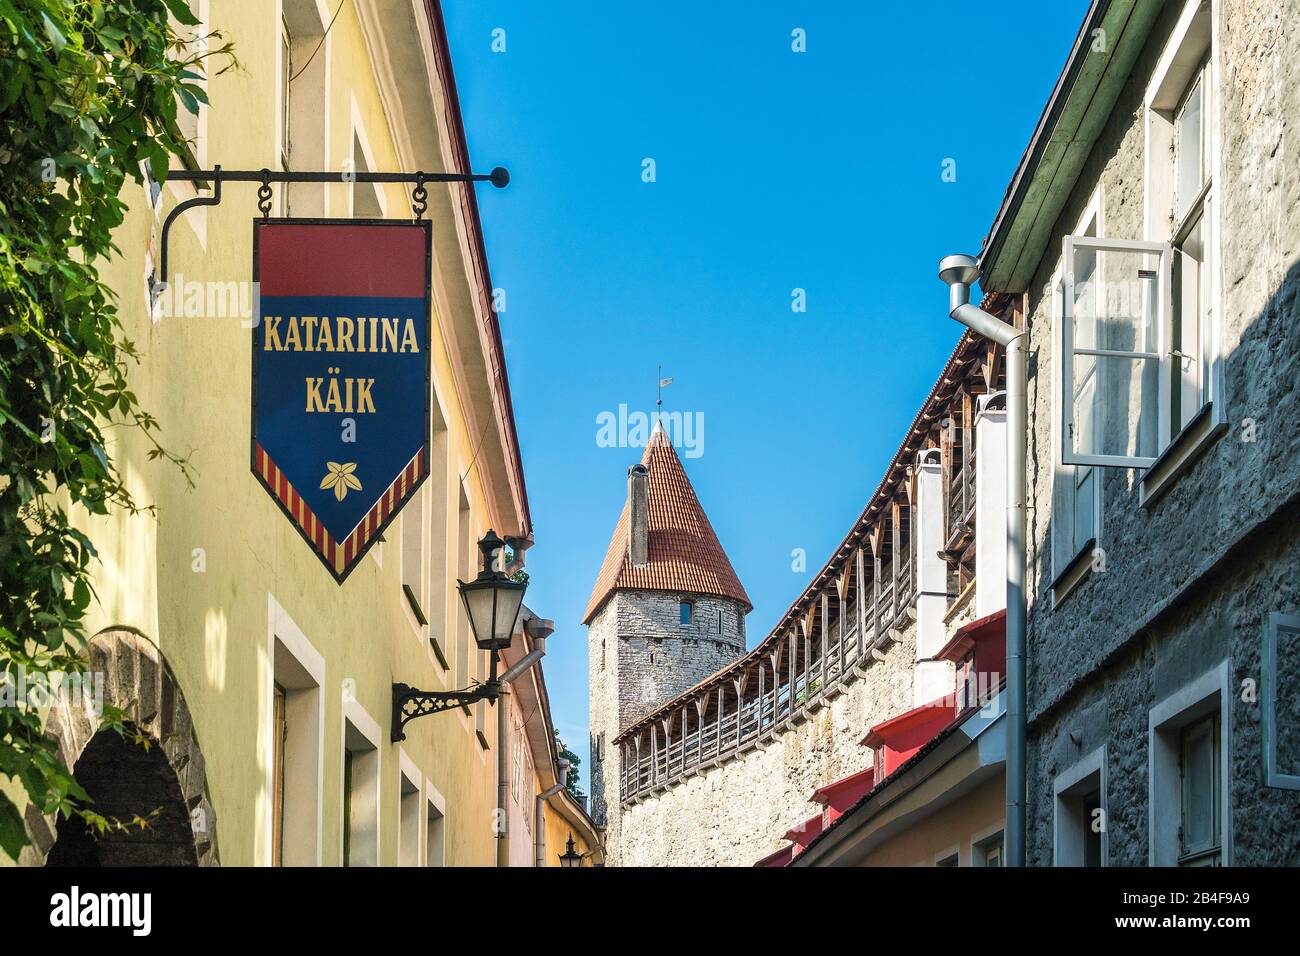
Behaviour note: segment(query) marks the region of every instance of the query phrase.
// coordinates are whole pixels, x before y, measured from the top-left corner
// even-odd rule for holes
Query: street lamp
[[[391,741],[405,740],[404,725],[415,718],[469,705],[479,700],[495,701],[500,695],[501,687],[497,672],[497,654],[510,646],[528,584],[511,580],[499,567],[498,557],[505,542],[490,529],[478,544],[482,557],[482,569],[472,582],[456,582],[478,649],[489,652],[490,670],[488,681],[472,687],[453,691],[423,691],[395,681],[392,687]]]
[[[576,852],[573,838],[571,833],[567,841],[566,853],[559,855],[561,866],[568,868],[577,867],[581,866],[584,855]]]

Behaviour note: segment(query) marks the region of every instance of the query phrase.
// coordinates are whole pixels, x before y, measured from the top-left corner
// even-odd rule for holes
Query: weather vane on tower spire
[[[656,428],[661,427],[662,419],[662,392],[664,387],[669,386],[673,383],[673,377],[664,378],[662,375],[662,364],[658,365],[658,376],[657,383],[658,387],[656,407],[655,424]]]

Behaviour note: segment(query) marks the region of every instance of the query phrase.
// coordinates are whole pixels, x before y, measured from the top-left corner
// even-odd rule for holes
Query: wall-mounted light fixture
[[[487,681],[472,687],[450,691],[423,691],[395,681],[392,686],[391,741],[405,740],[404,725],[415,718],[469,705],[480,700],[494,701],[500,696],[501,686],[497,671],[498,653],[510,646],[528,584],[512,580],[500,568],[500,556],[505,542],[490,529],[478,545],[482,555],[482,569],[472,582],[457,581],[457,586],[477,647],[489,653],[490,671]]]

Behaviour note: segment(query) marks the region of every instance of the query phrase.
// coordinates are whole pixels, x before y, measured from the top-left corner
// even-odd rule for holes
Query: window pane
[[[1075,375],[1084,374],[1083,361],[1096,362],[1095,383],[1082,391],[1075,400],[1071,440],[1076,451],[1082,454],[1153,458],[1157,452],[1157,400],[1159,363],[1157,359],[1108,356],[1075,356]]]
[[[354,768],[352,751],[345,750],[344,755],[343,782],[342,840],[343,844],[343,865],[347,867],[352,865],[352,849],[351,845],[352,829],[353,775]]]
[[[1149,458],[1157,453],[1158,429],[1157,403],[1159,370],[1157,322],[1159,303],[1159,256],[1151,252],[1119,249],[1096,250],[1076,245],[1072,255],[1073,280],[1071,314],[1074,356],[1072,371],[1073,404],[1068,449],[1081,454]]]
[[[1201,722],[1184,730],[1182,736],[1181,754],[1182,770],[1182,853],[1188,853],[1210,848],[1217,843],[1217,825],[1215,809],[1217,788],[1216,747],[1213,719]]]
[[[1074,309],[1075,325],[1075,343],[1078,348],[1097,348],[1096,330],[1097,314],[1095,295],[1097,290],[1096,279],[1097,251],[1090,248],[1076,248],[1074,255],[1075,295]]]
[[[1084,857],[1083,866],[1088,867],[1098,867],[1102,866],[1101,851],[1101,812],[1100,791],[1095,791],[1082,799],[1082,803],[1084,814]]]
[[[285,774],[284,745],[287,734],[286,711],[286,695],[284,690],[277,682],[273,687],[273,741],[272,756],[273,778],[272,847],[272,866],[283,866],[283,824],[285,788]]]
[[[1148,253],[1118,250],[1109,250],[1099,253],[1092,249],[1076,247],[1074,253],[1074,297],[1072,314],[1074,327],[1074,348],[1145,352],[1154,352],[1157,343],[1156,326],[1158,302],[1158,278],[1156,257]]]
[[[1202,214],[1191,227],[1173,257],[1173,284],[1175,292],[1173,304],[1173,344],[1178,353],[1171,364],[1173,377],[1171,393],[1175,403],[1171,419],[1176,429],[1181,429],[1199,410],[1203,403],[1202,391],[1203,373],[1202,353],[1205,306],[1208,300],[1205,278],[1208,274],[1205,264],[1204,219]]]
[[[1094,501],[1096,474],[1093,468],[1086,466],[1076,466],[1077,485],[1075,493],[1074,512],[1074,534],[1073,551],[1077,554],[1087,541],[1094,536],[1095,512]]]
[[[1175,131],[1175,171],[1176,175],[1175,220],[1181,219],[1204,183],[1203,158],[1202,154],[1203,136],[1202,81],[1198,78],[1177,116]]]
[[[1214,266],[1213,258],[1211,200],[1207,198],[1202,214],[1202,221],[1198,228],[1201,235],[1201,248],[1198,297],[1200,326],[1199,333],[1201,377],[1201,401],[1205,402],[1214,399],[1211,369],[1215,341],[1212,278]]]

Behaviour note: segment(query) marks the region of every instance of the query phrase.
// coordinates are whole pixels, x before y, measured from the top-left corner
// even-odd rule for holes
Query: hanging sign
[[[430,424],[430,225],[426,221],[261,219],[254,221],[253,278],[259,290],[252,340],[252,470],[337,581],[341,584],[428,474]]]

